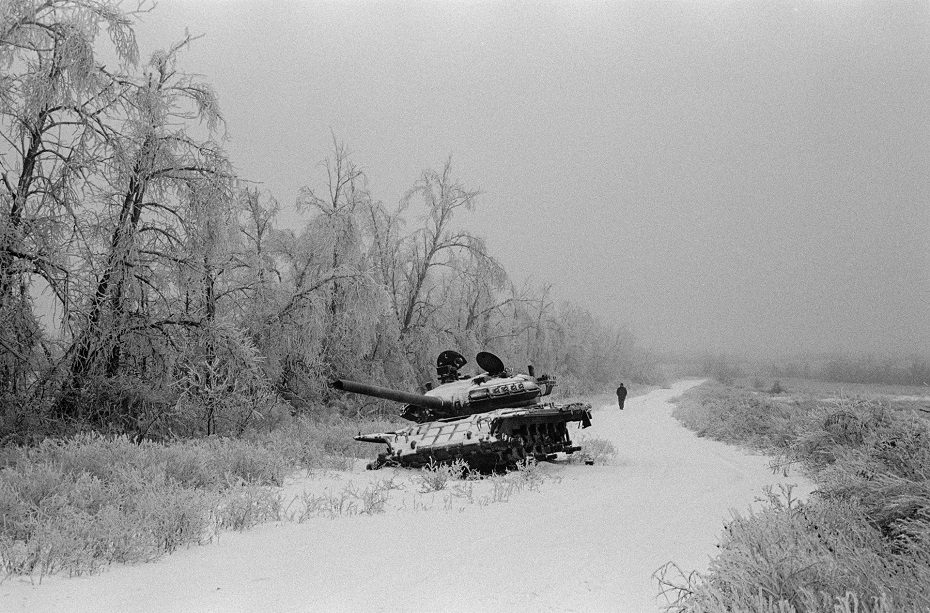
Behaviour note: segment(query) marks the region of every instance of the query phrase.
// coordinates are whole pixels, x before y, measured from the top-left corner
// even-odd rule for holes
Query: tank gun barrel
[[[334,379],[329,382],[330,387],[338,390],[380,398],[436,410],[448,409],[452,407],[452,403],[441,398],[396,390],[379,386],[343,379]]]

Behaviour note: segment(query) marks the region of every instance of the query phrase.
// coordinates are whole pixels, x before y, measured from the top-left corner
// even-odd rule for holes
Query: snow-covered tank
[[[460,353],[445,350],[436,361],[440,385],[422,395],[343,379],[330,381],[334,389],[406,403],[401,416],[418,424],[397,431],[357,435],[356,440],[386,444],[388,449],[367,466],[370,470],[388,465],[418,467],[434,462],[450,462],[460,458],[474,468],[485,470],[511,466],[528,457],[542,460],[555,458],[557,453],[573,453],[581,448],[572,444],[567,427],[570,422],[579,422],[582,429],[591,425],[591,405],[584,403],[558,404],[541,402],[541,398],[548,395],[557,382],[547,375],[536,377],[531,366],[528,374],[511,374],[498,357],[488,352],[479,352],[475,360],[483,371],[473,376],[460,375],[459,371],[467,362]]]

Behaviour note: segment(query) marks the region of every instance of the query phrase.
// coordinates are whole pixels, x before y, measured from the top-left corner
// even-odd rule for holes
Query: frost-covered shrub
[[[595,464],[610,463],[617,455],[617,451],[612,442],[606,439],[584,437],[580,439],[578,444],[582,447],[581,451],[576,452],[569,457],[569,461],[573,463],[587,463],[592,462]]]
[[[294,469],[349,469],[357,457],[368,457],[375,453],[371,445],[355,443],[353,436],[359,430],[373,431],[393,429],[396,425],[389,422],[352,422],[341,418],[327,421],[298,418],[279,430],[248,430],[242,438],[211,437],[170,443],[135,442],[127,436],[84,434],[65,439],[47,439],[31,447],[5,447],[0,463],[0,569],[7,574],[43,575],[60,572],[72,574],[92,573],[108,563],[150,560],[185,545],[211,539],[218,528],[243,529],[260,522],[279,519],[287,515],[271,486],[281,485],[286,475]],[[346,498],[364,513],[376,513],[385,506],[382,494],[374,490]]]
[[[133,562],[153,559],[184,544],[200,542],[210,537],[211,514],[218,498],[215,492],[187,488],[150,468],[141,468],[138,464],[115,468],[104,478],[85,471],[78,472],[62,464],[24,460],[15,466],[0,470],[0,502],[4,519],[0,526],[0,567],[8,574],[46,575],[63,571],[73,575],[94,572],[102,565],[114,562]]]
[[[760,511],[736,516],[726,527],[720,541],[718,554],[713,558],[707,572],[675,577],[674,565],[661,568],[657,576],[672,604],[669,610],[680,612],[768,611],[791,612],[825,612],[843,611],[842,602],[855,600],[859,605],[851,611],[910,612],[925,611],[930,605],[930,597],[924,589],[930,579],[930,567],[913,556],[898,552],[872,528],[864,512],[857,504],[848,501],[827,503],[816,500],[806,504],[791,501],[790,497],[771,496],[767,507]]]
[[[215,439],[207,443],[212,454],[216,471],[223,474],[224,479],[231,484],[281,485],[286,474],[290,468],[285,458],[270,449],[241,440],[235,439]]]
[[[284,515],[284,505],[280,495],[266,487],[251,485],[244,485],[233,489],[226,493],[217,509],[218,527],[241,531],[263,522],[281,520]]]
[[[676,567],[668,566],[658,575],[672,601],[671,611],[796,611],[853,612],[928,611],[930,605],[930,493],[930,429],[926,420],[909,413],[895,413],[879,402],[843,398],[826,404],[809,401],[773,402],[744,393],[711,386],[687,395],[675,414],[687,426],[716,439],[780,452],[787,462],[803,464],[818,484],[818,493],[806,504],[770,495],[767,506],[759,512],[733,518],[721,539],[720,550],[707,572],[670,579]]]
[[[429,464],[421,469],[418,479],[421,493],[425,493],[439,491],[445,489],[449,482],[455,480],[460,479],[468,474],[469,468],[467,464],[461,459],[457,459],[451,463],[438,463],[431,460]]]

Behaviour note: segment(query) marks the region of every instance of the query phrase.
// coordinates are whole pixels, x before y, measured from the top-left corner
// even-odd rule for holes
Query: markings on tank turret
[[[500,396],[522,391],[526,388],[523,383],[512,383],[510,384],[506,384],[493,387],[490,390],[491,395]]]

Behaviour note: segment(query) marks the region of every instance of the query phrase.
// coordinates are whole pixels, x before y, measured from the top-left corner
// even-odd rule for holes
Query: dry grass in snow
[[[184,546],[209,542],[222,530],[243,530],[259,523],[314,514],[331,503],[309,500],[299,510],[276,490],[295,469],[310,472],[352,468],[357,457],[371,451],[351,439],[359,425],[344,421],[324,423],[298,419],[286,429],[269,432],[254,432],[241,439],[212,438],[166,444],[149,442],[135,443],[125,436],[111,437],[87,434],[65,439],[49,439],[35,446],[3,449],[0,463],[0,571],[6,576],[23,575],[40,580],[47,575],[61,573],[72,575],[91,574],[112,563],[148,562]],[[343,506],[375,513],[380,493],[353,492],[344,496]],[[363,427],[385,427],[385,423],[370,423]]]

